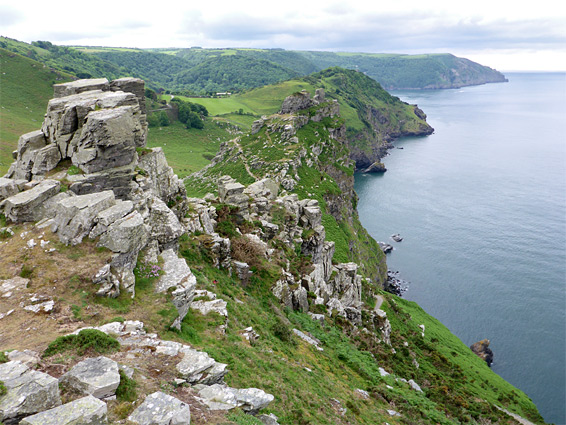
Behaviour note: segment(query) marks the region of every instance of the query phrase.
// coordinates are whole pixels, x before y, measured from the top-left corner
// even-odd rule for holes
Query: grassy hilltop
[[[0,247],[0,263],[11,266],[0,271],[0,279],[11,278],[15,269],[31,279],[29,292],[47,293],[59,303],[58,321],[36,316],[31,320],[20,310],[2,320],[3,349],[43,349],[57,336],[79,327],[99,325],[110,321],[143,320],[149,332],[155,332],[162,338],[188,343],[228,365],[227,384],[237,387],[258,387],[276,396],[267,410],[277,415],[281,424],[433,424],[510,425],[519,423],[498,407],[540,424],[544,423],[531,399],[493,372],[442,324],[422,310],[418,305],[381,290],[379,279],[364,284],[364,308],[384,310],[391,324],[391,345],[336,315],[328,314],[323,325],[306,314],[282,308],[269,287],[279,277],[276,265],[256,258],[254,273],[248,285],[242,285],[236,276],[211,264],[207,235],[198,232],[180,237],[179,251],[195,274],[199,289],[207,289],[228,301],[229,320],[221,332],[224,318],[217,314],[203,315],[190,309],[178,333],[168,328],[176,312],[167,294],[155,294],[151,288],[155,281],[144,277],[141,261],[136,270],[136,299],[123,295],[115,299],[96,298],[92,275],[110,254],[97,249],[93,240],[74,248],[64,247],[51,232],[43,232],[58,252],[29,255],[22,235],[39,238],[39,230],[28,224],[14,227],[17,236],[4,238]],[[357,220],[355,195],[351,190],[354,168],[349,149],[356,139],[341,144],[342,137],[379,131],[367,116],[373,107],[390,121],[386,133],[420,131],[423,121],[412,107],[382,94],[359,73],[334,69],[223,99],[199,99],[210,112],[203,129],[187,129],[178,122],[149,130],[149,146],[162,145],[170,164],[183,177],[204,167],[224,141],[224,158],[203,171],[200,180],[186,179],[187,188],[193,195],[215,190],[213,179],[227,173],[246,185],[268,173],[279,172],[279,165],[302,159],[289,174],[300,178],[290,193],[320,201],[327,238],[337,243],[336,261],[360,261],[364,277],[383,276],[384,257]],[[7,160],[19,134],[39,128],[47,101],[52,95],[51,84],[71,77],[43,67],[39,62],[2,50],[0,146]],[[342,115],[309,122],[298,130],[296,143],[280,144],[281,132],[292,115],[276,115],[285,96],[304,89],[311,92],[324,86],[328,100],[337,99]],[[261,225],[239,221],[225,205],[217,205],[224,233],[236,246],[243,233]],[[234,411],[205,419],[195,415],[192,423],[255,425],[261,423],[253,417]],[[157,388],[175,395],[184,390],[158,374],[163,365],[153,363],[149,372]],[[308,267],[308,259],[291,247],[274,246],[284,251],[293,269]],[[121,399],[110,405],[109,415],[114,423],[133,406],[131,401]],[[324,351],[318,351],[292,334],[293,328],[309,333],[320,341]],[[245,340],[240,332],[250,325],[261,336],[254,344]],[[253,121],[268,114],[265,124],[256,134],[248,133]],[[72,362],[78,355],[70,353],[54,358],[53,365]],[[25,326],[43,330],[40,336],[21,331]],[[8,311],[10,299],[0,299],[1,312]],[[282,223],[286,215],[274,212],[272,217]],[[310,117],[317,116],[317,106],[305,112]],[[139,379],[138,396],[148,383]],[[417,381],[422,391],[415,390],[407,381]],[[229,147],[240,148],[242,153],[228,152]]]

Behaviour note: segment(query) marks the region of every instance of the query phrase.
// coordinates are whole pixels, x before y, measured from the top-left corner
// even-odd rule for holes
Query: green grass
[[[23,134],[35,130],[40,129],[48,102],[53,96],[52,84],[66,81],[70,81],[71,77],[62,73],[52,71],[38,62],[0,48],[0,66],[2,70],[0,77],[0,176],[5,174],[13,160],[12,151],[16,149],[19,137]]]
[[[187,130],[182,123],[176,122],[166,127],[161,127],[151,128],[149,132],[147,146],[151,148],[154,147],[161,147],[165,154],[168,162],[178,176],[182,178],[194,172],[199,170],[208,164],[210,160],[217,152],[221,142],[233,138],[226,130],[226,125],[214,123],[210,118],[205,121],[205,128],[201,130],[192,128]]]
[[[119,370],[120,382],[116,390],[116,396],[118,401],[122,402],[126,401],[131,403],[137,399],[137,390],[136,392],[137,385],[136,381],[132,379],[128,378],[123,370]]]

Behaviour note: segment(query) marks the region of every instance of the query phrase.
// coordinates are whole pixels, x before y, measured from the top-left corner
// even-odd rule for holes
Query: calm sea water
[[[394,92],[402,100],[420,105],[436,133],[424,138],[409,138],[395,142],[396,147],[384,161],[388,170],[384,175],[356,175],[356,190],[360,198],[358,208],[362,222],[375,239],[392,243],[396,250],[387,256],[389,268],[400,271],[401,277],[410,282],[405,298],[416,301],[428,312],[440,320],[467,345],[488,337],[494,354],[493,370],[530,396],[547,422],[566,424],[565,365],[566,301],[566,74],[530,74],[508,73],[509,82],[450,90]],[[389,236],[399,232],[405,239],[399,243],[391,242]]]

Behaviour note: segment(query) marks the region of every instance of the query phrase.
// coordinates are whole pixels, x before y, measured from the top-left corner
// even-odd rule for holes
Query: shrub
[[[9,360],[5,352],[1,351],[0,352],[0,364],[8,362]]]
[[[6,394],[7,393],[7,389],[3,382],[1,380],[0,383],[0,397]]]
[[[259,269],[262,265],[262,260],[265,256],[265,253],[260,245],[251,240],[246,237],[239,237],[231,240],[231,252],[232,256],[235,260],[247,263],[252,268],[254,267]]]
[[[135,401],[137,397],[137,393],[136,389],[137,385],[136,381],[127,377],[123,370],[119,370],[120,379],[120,383],[116,390],[116,396],[119,401],[124,401],[131,402]]]
[[[280,320],[276,320],[278,321],[272,326],[272,331],[274,335],[282,341],[288,343],[293,342],[292,336],[293,334],[291,330]]]
[[[101,354],[112,352],[119,350],[120,346],[119,342],[114,338],[98,330],[92,329],[84,329],[76,335],[69,335],[56,338],[53,342],[51,342],[43,354],[43,357],[48,357],[66,351],[76,350],[77,354],[82,355],[88,351],[92,351]]]

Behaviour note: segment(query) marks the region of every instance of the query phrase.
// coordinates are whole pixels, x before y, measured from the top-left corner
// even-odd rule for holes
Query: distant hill
[[[0,46],[6,49],[38,61],[54,69],[70,73],[78,78],[104,77],[111,79],[126,76],[134,76],[144,79],[149,87],[159,90],[190,94],[204,94],[212,92],[241,91],[282,81],[299,76],[304,76],[335,66],[359,71],[378,81],[385,89],[431,89],[450,88],[506,81],[505,76],[496,70],[450,54],[431,54],[415,55],[306,51],[291,51],[280,49],[245,49],[241,48],[211,49],[196,48],[184,49],[139,49],[96,47],[75,47],[57,46],[47,41],[39,41],[28,44],[4,37],[0,37]]]

